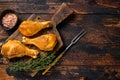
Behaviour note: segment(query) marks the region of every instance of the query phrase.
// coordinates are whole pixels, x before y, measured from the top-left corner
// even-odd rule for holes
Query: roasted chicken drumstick
[[[37,50],[31,49],[30,49],[22,44],[20,41],[16,40],[9,40],[9,41],[5,43],[2,47],[1,52],[3,56],[9,59],[16,57],[22,57],[26,55],[27,56],[29,56],[33,58],[37,58],[37,56],[39,52]]]
[[[32,44],[39,48],[40,50],[49,51],[53,50],[53,49],[55,46],[57,42],[57,38],[55,34],[49,33],[50,34],[45,34],[35,38],[29,39],[31,38],[23,37],[23,38],[22,42],[26,44]]]
[[[22,34],[25,36],[32,36],[43,29],[50,27],[51,23],[51,21],[46,21],[42,22],[38,21],[26,20],[27,21],[23,21],[20,25],[18,29],[21,33]]]

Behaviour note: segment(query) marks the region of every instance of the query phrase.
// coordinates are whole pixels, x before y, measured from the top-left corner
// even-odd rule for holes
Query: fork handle
[[[53,66],[60,60],[61,57],[62,59],[63,54],[62,53],[50,64],[52,65],[48,66],[47,70],[46,68],[44,72],[42,72],[42,75],[45,75],[52,67]]]

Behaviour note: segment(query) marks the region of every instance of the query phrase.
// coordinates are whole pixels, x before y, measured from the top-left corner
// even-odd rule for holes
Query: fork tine
[[[85,31],[82,33],[81,34],[74,42],[75,44],[85,33],[86,35],[86,31]]]
[[[83,28],[72,40],[71,43],[74,44],[84,35],[87,31],[86,32]]]
[[[80,34],[84,32],[84,29],[83,29],[72,39],[73,43],[74,41]]]

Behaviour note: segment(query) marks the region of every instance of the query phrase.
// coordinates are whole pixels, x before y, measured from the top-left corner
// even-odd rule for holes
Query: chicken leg
[[[3,56],[9,59],[16,57],[22,57],[26,55],[27,56],[29,56],[33,58],[37,58],[37,56],[39,52],[37,50],[31,49],[30,49],[22,44],[20,41],[16,40],[10,40],[2,46],[1,52]]]
[[[35,38],[29,39],[31,38],[23,37],[23,38],[22,42],[26,44],[32,44],[39,48],[40,50],[49,51],[53,50],[53,49],[55,46],[57,42],[57,38],[55,34],[49,33],[51,34],[45,34]]]
[[[32,36],[43,29],[50,27],[51,23],[51,21],[46,21],[42,22],[38,21],[26,20],[27,21],[23,21],[20,25],[18,29],[21,33],[22,34],[25,36]]]

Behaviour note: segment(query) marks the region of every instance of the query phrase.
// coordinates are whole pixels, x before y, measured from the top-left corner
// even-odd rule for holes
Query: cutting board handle
[[[66,3],[62,3],[62,5],[60,7],[52,17],[51,20],[53,22],[53,26],[56,26],[69,16],[69,15],[73,13],[73,10],[71,8],[70,9]]]

